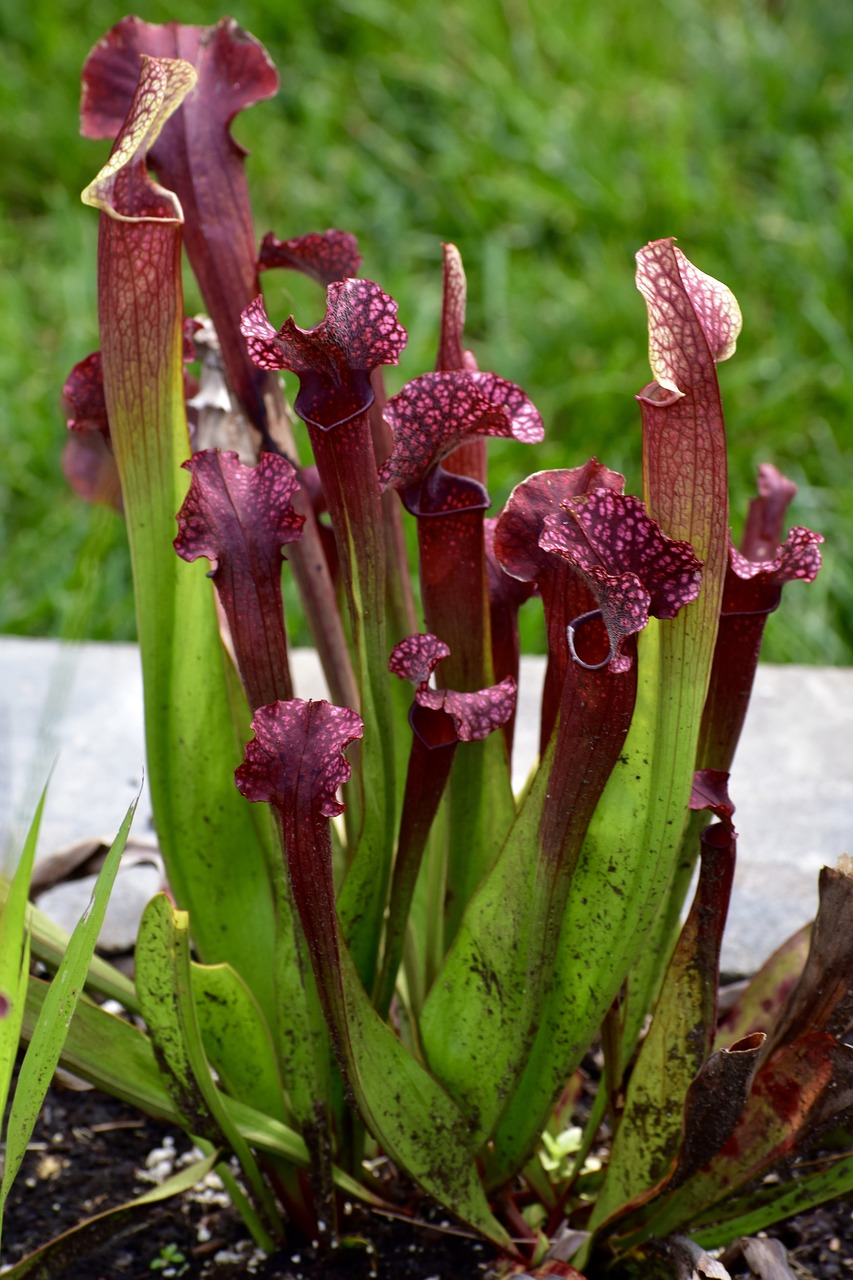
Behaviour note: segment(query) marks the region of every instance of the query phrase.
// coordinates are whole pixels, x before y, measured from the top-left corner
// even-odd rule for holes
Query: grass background
[[[397,298],[411,341],[389,388],[433,365],[440,294],[440,240],[452,239],[462,250],[469,278],[469,339],[482,365],[522,384],[544,414],[548,442],[536,450],[495,442],[491,487],[496,504],[531,469],[578,465],[594,452],[639,490],[639,414],[632,395],[648,380],[644,306],[633,285],[633,254],[646,240],[674,233],[691,260],[735,289],[745,317],[738,353],[720,372],[731,446],[732,520],[739,530],[758,461],[773,460],[801,489],[790,519],[826,534],[825,566],[815,585],[793,585],[768,628],[765,657],[778,661],[853,663],[853,349],[848,331],[853,231],[853,7],[829,0],[606,0],[459,0],[405,7],[393,0],[235,1],[231,14],[265,43],[282,73],[281,93],[238,119],[234,133],[249,149],[258,231],[287,236],[337,225],[358,234],[367,274]],[[65,432],[58,400],[66,371],[97,345],[95,279],[96,215],[78,202],[107,148],[77,137],[78,70],[91,44],[125,12],[118,0],[32,0],[0,7],[0,108],[6,126],[0,180],[0,457],[0,631],[126,639],[133,635],[132,599],[121,522],[107,511],[84,508],[67,492],[59,461]],[[293,307],[303,325],[318,320],[317,303],[289,273],[270,273],[265,282],[270,312],[279,324]],[[173,7],[142,0],[135,11],[150,21],[212,22],[220,12],[195,0]]]

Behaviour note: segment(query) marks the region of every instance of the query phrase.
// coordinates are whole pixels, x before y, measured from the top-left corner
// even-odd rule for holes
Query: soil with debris
[[[151,1206],[143,1227],[86,1250],[83,1258],[70,1257],[51,1274],[70,1280],[173,1280],[233,1280],[237,1277],[256,1277],[260,1280],[485,1280],[496,1263],[490,1247],[459,1235],[438,1216],[430,1229],[367,1213],[355,1204],[340,1225],[347,1241],[332,1253],[295,1238],[288,1248],[266,1258],[247,1239],[244,1227],[221,1191],[206,1187]],[[23,1166],[10,1195],[5,1214],[3,1263],[8,1265],[87,1218],[139,1195],[157,1181],[158,1165],[168,1173],[189,1157],[186,1137],[95,1090],[80,1092],[55,1085],[49,1093]],[[853,1203],[848,1199],[790,1219],[771,1232],[784,1243],[794,1271],[823,1280],[853,1280]]]
[[[66,1280],[173,1280],[234,1280],[238,1277],[255,1277],[259,1280],[439,1280],[481,1280],[494,1264],[494,1251],[482,1242],[464,1237],[441,1215],[429,1229],[372,1214],[353,1204],[340,1223],[342,1242],[336,1250],[323,1250],[293,1234],[291,1246],[267,1258],[256,1250],[223,1191],[204,1185],[178,1198],[151,1205],[143,1227],[104,1244],[50,1273]],[[185,1136],[96,1090],[78,1091],[53,1085],[32,1136],[29,1151],[9,1197],[4,1218],[2,1263],[10,1264],[89,1217],[134,1198],[189,1160],[190,1144]]]

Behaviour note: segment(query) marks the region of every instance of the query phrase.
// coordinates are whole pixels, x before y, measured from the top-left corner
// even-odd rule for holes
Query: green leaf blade
[[[253,1236],[264,1248],[273,1245],[267,1227],[278,1237],[283,1231],[276,1205],[250,1149],[223,1106],[222,1097],[212,1077],[196,1015],[191,972],[188,913],[174,909],[164,893],[152,898],[143,914],[136,950],[137,983],[143,1012],[158,1059],[187,1131],[201,1136],[219,1146],[229,1146],[239,1160],[255,1200],[267,1222],[265,1227],[254,1213],[243,1215]]]
[[[76,1008],[103,921],[108,901],[136,808],[135,800],[129,809],[97,879],[89,906],[72,934],[65,956],[47,993],[23,1062],[10,1112],[6,1138],[6,1159],[0,1195],[0,1210],[19,1169],[39,1111],[56,1067]]]
[[[19,1042],[24,1010],[31,941],[28,912],[28,894],[40,826],[47,794],[47,783],[35,810],[18,864],[10,882],[0,878],[0,1126],[4,1114]]]
[[[654,1014],[632,1071],[623,1113],[613,1141],[607,1177],[590,1219],[590,1230],[594,1232],[618,1207],[651,1190],[672,1169],[681,1145],[684,1106],[688,1091],[711,1050],[715,1026],[720,947],[734,871],[735,835],[720,824],[703,832],[701,872],[694,902],[668,967]]]

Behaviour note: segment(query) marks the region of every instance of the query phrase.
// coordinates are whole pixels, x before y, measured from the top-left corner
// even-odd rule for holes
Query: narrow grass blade
[[[0,879],[0,1126],[4,1114],[21,1031],[30,953],[30,933],[27,914],[27,897],[40,825],[47,792],[47,783],[39,801],[27,835],[18,865],[10,882]]]
[[[87,1256],[101,1245],[117,1236],[144,1227],[149,1218],[151,1205],[184,1193],[203,1180],[211,1170],[221,1154],[215,1150],[211,1155],[188,1166],[164,1182],[134,1199],[86,1220],[41,1247],[4,1272],[4,1280],[23,1280],[27,1275],[36,1280],[63,1275],[67,1266]]]
[[[32,956],[53,972],[57,970],[66,952],[71,935],[37,907],[27,903],[26,918],[30,936]],[[139,1013],[139,1004],[135,986],[131,979],[97,954],[92,954],[85,981],[86,989],[119,1002],[129,1013]]]
[[[84,995],[79,1002],[69,1027],[60,1058],[61,1065],[111,1095],[143,1110],[149,1115],[180,1127],[181,1119],[161,1077],[148,1037],[134,1025],[96,1005]],[[33,1038],[50,990],[50,984],[31,976],[28,988],[22,1033],[25,1042]]]
[[[135,800],[130,807],[98,877],[89,906],[72,934],[65,956],[48,990],[22,1065],[10,1112],[6,1137],[6,1160],[0,1192],[0,1213],[19,1168],[51,1078],[59,1062],[64,1041],[82,990],[91,958],[103,921],[108,900],[136,808]]]

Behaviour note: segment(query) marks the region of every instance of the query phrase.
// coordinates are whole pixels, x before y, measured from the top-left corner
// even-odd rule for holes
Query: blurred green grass
[[[469,278],[469,339],[482,365],[522,384],[544,414],[548,441],[536,451],[496,442],[490,475],[496,504],[531,469],[579,464],[594,452],[639,490],[639,415],[632,396],[648,379],[644,306],[633,285],[633,252],[649,239],[674,233],[693,262],[733,287],[745,316],[738,354],[719,370],[731,443],[732,524],[739,529],[759,461],[773,460],[801,487],[791,518],[826,534],[825,566],[815,585],[793,585],[768,628],[765,657],[776,661],[853,662],[853,354],[847,319],[853,282],[853,86],[849,72],[853,9],[834,0],[652,0],[643,7],[625,0],[466,0],[405,8],[390,0],[348,0],[344,3],[246,0],[231,13],[265,43],[282,73],[281,93],[238,119],[234,132],[249,149],[258,234],[273,228],[280,237],[337,225],[357,233],[365,260],[363,270],[396,297],[411,340],[389,387],[433,365],[440,289],[440,240],[453,240],[462,251]],[[123,639],[133,635],[132,598],[121,524],[110,513],[83,508],[68,492],[61,471],[61,385],[72,364],[97,346],[95,280],[96,215],[79,204],[79,192],[102,162],[107,147],[77,137],[78,72],[89,46],[125,12],[116,0],[34,0],[0,12],[0,105],[6,125],[0,180],[0,269],[4,283],[0,339],[0,631]],[[299,283],[273,272],[266,283],[270,311],[279,324],[294,305],[302,324],[315,321]],[[142,2],[135,11],[150,21],[214,22],[219,12],[188,0],[178,8]]]

